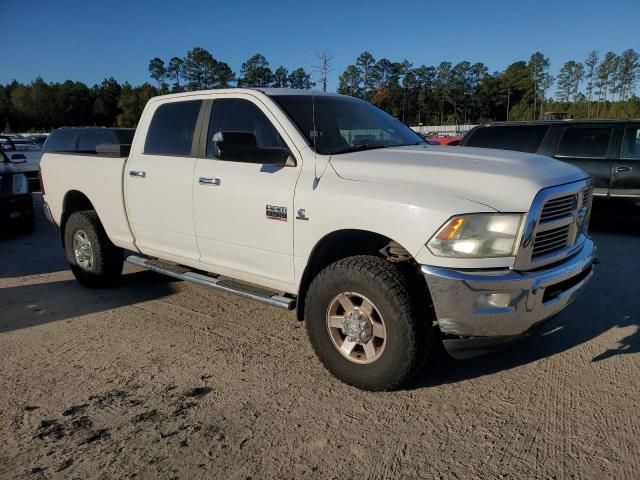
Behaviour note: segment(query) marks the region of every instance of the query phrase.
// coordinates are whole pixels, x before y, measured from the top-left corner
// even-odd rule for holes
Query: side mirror
[[[215,147],[214,152],[215,156],[221,159],[225,160],[272,165],[280,165],[284,166],[288,164],[291,153],[288,148],[266,148],[258,146],[256,137],[253,133],[243,132],[216,132],[212,138]]]
[[[25,163],[26,161],[26,156],[23,154],[12,154],[10,159],[12,163]]]

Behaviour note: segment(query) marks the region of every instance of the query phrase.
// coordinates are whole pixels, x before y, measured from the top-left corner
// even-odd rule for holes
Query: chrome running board
[[[289,310],[294,310],[296,303],[295,299],[278,295],[258,287],[247,285],[228,279],[221,279],[217,277],[206,275],[192,271],[187,268],[157,260],[144,258],[134,255],[125,258],[127,262],[155,272],[163,274],[171,277],[205,286],[225,292],[234,294],[267,304]]]

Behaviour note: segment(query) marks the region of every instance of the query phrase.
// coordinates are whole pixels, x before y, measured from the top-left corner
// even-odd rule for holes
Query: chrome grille
[[[584,189],[582,193],[583,197],[582,198],[582,206],[586,206],[590,209],[591,205],[593,189],[592,187],[587,187],[589,188]]]
[[[592,204],[592,198],[593,188],[589,187],[582,191],[582,198],[580,204],[580,209],[586,208],[585,218],[578,228],[578,234],[586,233],[588,229],[590,215],[589,214],[591,210]]]
[[[529,270],[539,268],[561,260],[566,257],[574,254],[581,246],[584,241],[589,220],[592,198],[592,189],[590,179],[543,189],[535,197],[522,232],[520,248],[514,264],[514,270]]]
[[[540,222],[542,223],[557,219],[570,214],[576,207],[577,203],[577,194],[573,194],[554,199],[547,202],[544,206],[540,216]]]
[[[537,233],[534,244],[532,254],[532,259],[542,255],[546,255],[555,251],[563,249],[568,244],[569,232],[569,225],[564,226]]]

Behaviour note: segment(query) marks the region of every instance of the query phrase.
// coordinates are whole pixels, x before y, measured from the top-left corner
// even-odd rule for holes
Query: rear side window
[[[606,156],[612,129],[607,127],[573,127],[566,129],[560,141],[556,155],[560,157],[599,158],[604,158]]]
[[[180,156],[191,156],[192,144],[198,116],[202,103],[201,99],[194,101],[189,101],[165,103],[157,108],[151,121],[145,142],[144,153],[157,155]]]
[[[465,143],[465,146],[469,146],[485,148],[491,148],[524,152],[533,153],[537,152],[549,128],[549,125],[523,125],[519,126],[496,126],[484,127],[477,129]]]
[[[624,135],[622,148],[621,153],[621,158],[626,159],[633,159],[637,160],[640,159],[640,126],[633,126],[635,127],[626,128]]]

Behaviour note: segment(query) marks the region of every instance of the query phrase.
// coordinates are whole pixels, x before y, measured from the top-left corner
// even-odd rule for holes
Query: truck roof
[[[168,94],[155,97],[151,100],[185,97],[191,96],[197,94],[220,93],[250,93],[259,92],[269,96],[295,95],[298,96],[324,96],[343,97],[345,96],[336,93],[322,92],[316,90],[304,89],[298,89],[262,87],[257,87],[255,88],[232,88],[220,89],[200,90]]]
[[[527,120],[517,121],[500,121],[488,122],[484,124],[478,125],[478,127],[495,126],[508,126],[531,125],[560,125],[583,124],[621,124],[640,121],[637,119],[567,119],[563,120],[541,120],[531,121]]]

